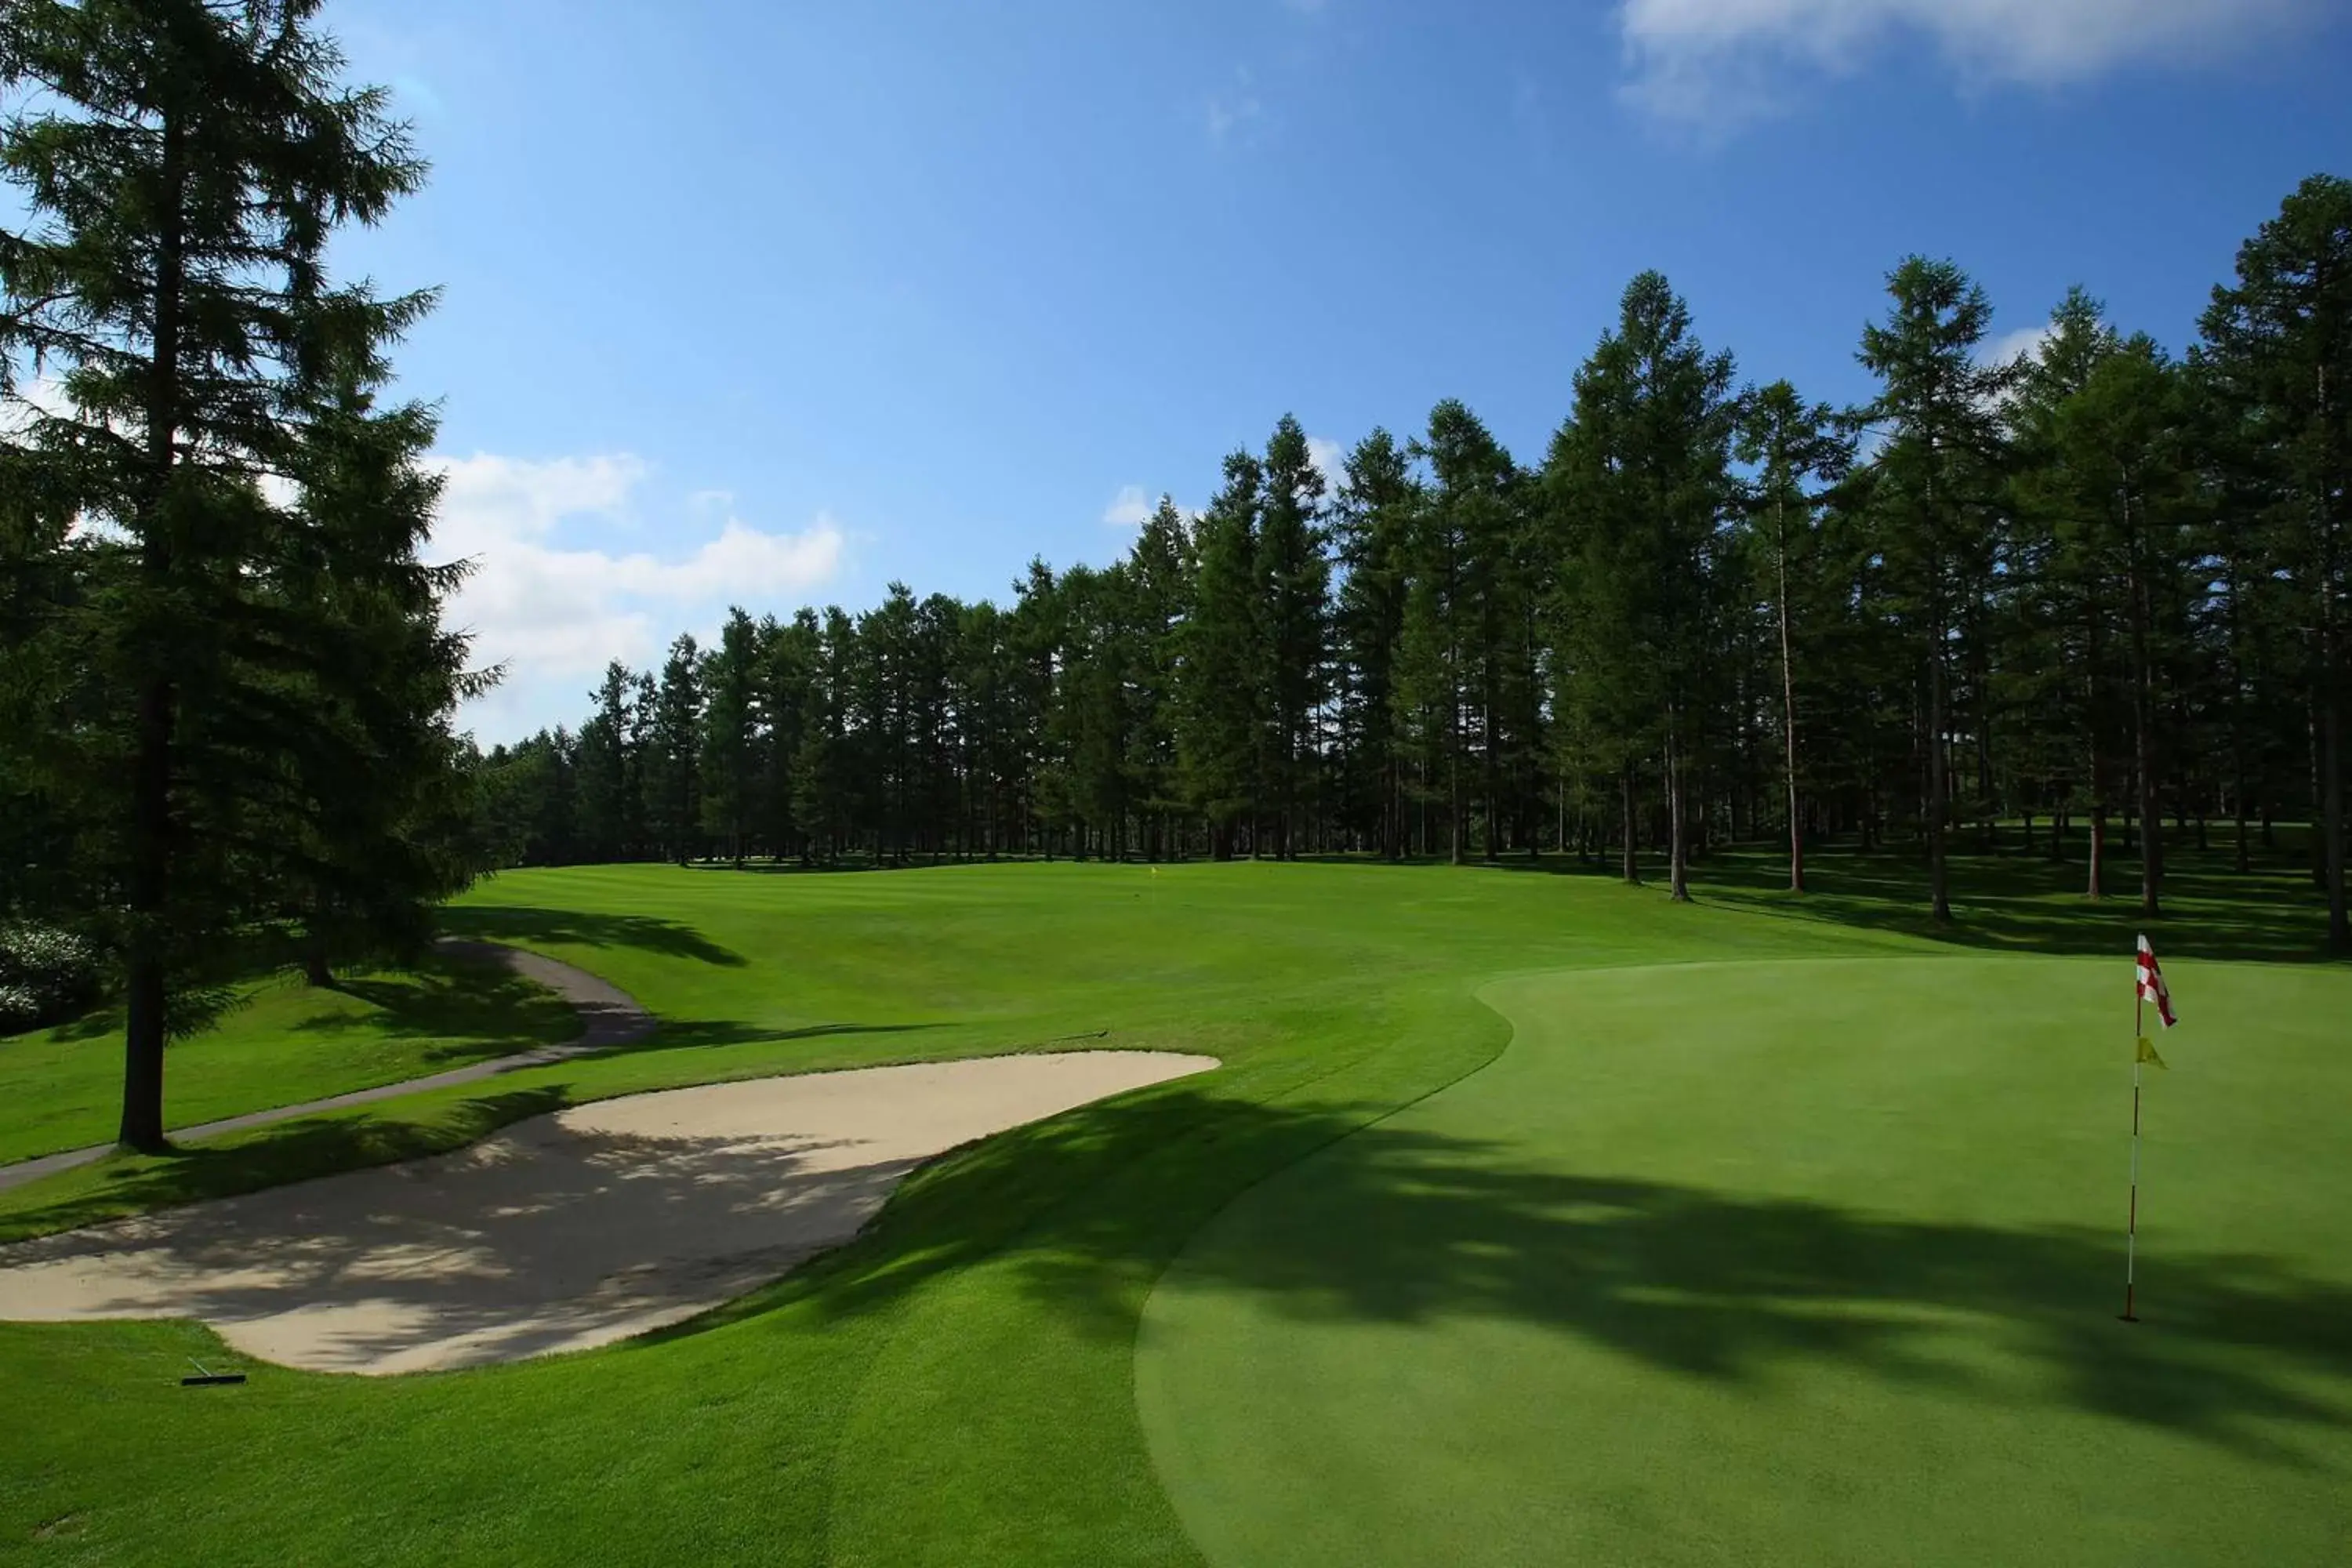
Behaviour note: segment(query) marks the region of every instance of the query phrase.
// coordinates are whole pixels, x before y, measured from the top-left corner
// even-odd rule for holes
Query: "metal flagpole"
[[[2142,1055],[2139,1045],[2144,1021],[2144,997],[2136,972],[2132,1127],[2126,1247],[2126,1295],[2122,1321],[2137,1322],[2135,1309],[2137,1177],[2139,1160]]]

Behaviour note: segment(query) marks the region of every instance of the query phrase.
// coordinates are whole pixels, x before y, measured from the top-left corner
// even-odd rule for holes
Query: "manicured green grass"
[[[2171,977],[2193,1024],[2165,1042],[2174,1069],[2148,1084],[2139,1324],[2118,1322],[2129,1069],[2126,966],[2106,961],[1996,958],[1732,963],[1521,978],[1484,993],[1516,1028],[1511,1048],[1488,1068],[1283,1173],[1227,1210],[1198,1237],[1150,1300],[1138,1359],[1139,1405],[1176,1509],[1213,1563],[2329,1563],[2352,1544],[2352,1218],[2342,1206],[2352,975],[2185,962]]]
[[[352,976],[332,989],[314,989],[283,977],[249,986],[219,1027],[174,1045],[166,1056],[167,1126],[182,1127],[417,1077],[572,1037],[580,1032],[576,1016],[554,996],[497,965],[436,956],[412,973]],[[122,1068],[120,1018],[102,1014],[66,1026],[0,1041],[0,1163],[111,1141],[118,1127]]]
[[[0,1549],[59,1562],[1123,1563],[1247,1561],[1266,1499],[1169,1456],[1164,1404],[1172,1311],[1217,1312],[1299,1367],[1301,1393],[1339,1334],[1383,1331],[1458,1370],[1414,1386],[1509,1417],[1526,1384],[1641,1415],[1653,1403],[1709,1415],[1788,1384],[1812,1420],[1787,1431],[1788,1518],[1850,1457],[1844,1485],[1890,1520],[1911,1491],[2005,1507],[1982,1420],[1938,1446],[1843,1443],[1835,1411],[1896,1422],[1906,1390],[2010,1375],[1955,1402],[2073,1418],[2127,1445],[2147,1433],[2232,1456],[2225,1504],[2252,1561],[2288,1562],[2326,1520],[2318,1477],[2343,1478],[2340,1349],[2311,1351],[2308,1325],[2345,1286],[2311,1255],[2341,1234],[2284,1195],[2351,1175],[2340,1144],[2264,1135],[2275,1103],[2305,1106],[2248,1056],[2246,1117],[2209,1134],[2240,1205],[2272,1205],[2223,1274],[2185,1206],[2165,1244],[2199,1326],[2156,1318],[2157,1240],[2138,1411],[2065,1407],[2068,1281],[2112,1271],[2118,1037],[2087,1043],[2085,1144],[2056,1154],[1994,1082],[2033,1051],[2005,1035],[1948,1029],[1905,1057],[1901,1002],[1942,973],[1979,975],[2021,1018],[2084,1006],[2068,964],[1924,942],[1867,887],[1787,909],[1762,866],[1738,862],[1696,908],[1586,876],[1367,866],[976,867],[832,876],[636,868],[507,874],[462,900],[452,927],[544,950],[611,977],[666,1021],[643,1047],[250,1136],[238,1150],[36,1184],[3,1211],[18,1229],[445,1144],[529,1111],[599,1095],[756,1073],[1072,1044],[1207,1050],[1226,1067],[993,1139],[919,1173],[859,1242],[695,1325],[605,1351],[497,1369],[373,1382],[257,1368],[243,1388],[181,1391],[182,1356],[236,1363],[206,1331],[184,1325],[0,1326]],[[2244,1031],[2342,1016],[2343,970],[2235,967],[2179,963],[2189,1018],[2163,1090],[2183,1107],[2222,981]],[[1843,1123],[1928,1096],[1953,1108],[1940,1139],[2013,1165],[1981,1208],[1886,1174],[1896,1132],[1862,1137]],[[1360,1213],[1332,1215],[1289,1278],[1213,1267],[1283,1193],[1349,1158],[1367,1163]],[[1671,1056],[1694,1035],[1725,1061],[1744,1051],[1789,1059],[1722,1084],[1706,1114],[1757,1113],[1732,1165],[1712,1165],[1674,1087],[1708,1077]],[[2184,960],[2308,899],[2284,874],[2253,896],[2178,920],[2158,940]],[[1987,868],[1979,921],[2068,933],[2074,903],[2028,868]],[[1741,1508],[1769,1489],[1690,1474],[1679,1492],[1690,1538],[1780,1540]],[[1393,1263],[1412,1224],[1423,1224],[1435,1310],[1418,1321],[1358,1282]],[[1513,1024],[1476,997],[1482,987],[1533,1040],[1572,994],[1625,1042],[1581,1070],[1582,1036],[1504,1053]],[[1564,1500],[1611,1435],[1552,1427],[1522,1464]],[[1848,976],[1864,987],[1840,1030],[1878,1030],[1879,1052],[1768,1026],[1784,1006],[1833,1005]],[[1458,1365],[1459,1317],[1525,1335],[1527,1363]],[[1496,1559],[1517,1537],[1424,1525],[1423,1561]],[[1737,1245],[1750,1225],[1782,1226],[1785,1278],[1750,1279]],[[1763,1327],[1702,1355],[1724,1312],[1670,1307],[1713,1292],[1752,1309]],[[1756,989],[1727,994],[1647,965],[1751,963]],[[1368,1515],[1388,1479],[1339,1439],[1301,1457],[1355,1466]],[[1527,1299],[1577,1259],[1570,1301],[1549,1318]],[[1612,1455],[1601,1469],[1665,1495],[1673,1480]],[[1870,1315],[1958,1321],[1950,1331],[1874,1331]],[[1459,1118],[1400,1146],[1398,1125],[1452,1108]],[[2082,1336],[2116,1327],[2085,1282]],[[1937,1275],[1923,1240],[1974,1237]],[[1650,1465],[1716,1459],[1693,1437]],[[2276,1510],[2241,1483],[2257,1470],[2278,1482]],[[2110,1475],[2089,1458],[2074,1472],[2087,1499]],[[1249,1396],[1212,1357],[1203,1385]],[[1578,1163],[1595,1138],[1620,1158]]]

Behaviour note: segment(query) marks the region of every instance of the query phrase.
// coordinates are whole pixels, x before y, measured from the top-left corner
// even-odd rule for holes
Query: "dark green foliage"
[[[653,704],[646,784],[649,824],[667,855],[683,865],[694,857],[703,844],[700,817],[702,730],[704,708],[699,652],[691,634],[682,634],[672,643]]]
[[[735,865],[742,865],[764,768],[763,731],[760,710],[761,631],[740,607],[732,610],[722,630],[719,645],[705,657],[699,678],[707,700],[699,772],[704,784],[701,804],[701,826],[717,837]]]
[[[1786,822],[1790,843],[1790,888],[1804,891],[1804,784],[1799,696],[1801,658],[1809,696],[1819,667],[1819,627],[1837,616],[1838,606],[1822,602],[1819,588],[1824,579],[1819,496],[1809,484],[1843,476],[1852,460],[1852,446],[1834,430],[1834,412],[1826,405],[1807,405],[1785,379],[1750,395],[1742,414],[1735,455],[1754,472],[1741,497],[1746,527],[1748,600],[1752,605],[1759,595],[1768,607],[1779,665]]]
[[[1664,278],[1642,274],[1574,383],[1574,403],[1538,473],[1521,469],[1465,405],[1444,400],[1411,444],[1375,430],[1327,497],[1302,425],[1282,418],[1264,452],[1236,451],[1196,519],[1163,498],[1124,559],[1107,568],[1029,566],[1007,609],[893,590],[874,612],[728,623],[739,652],[699,657],[698,851],[900,863],[927,855],[1295,856],[1332,850],[1494,858],[1524,850],[1612,856],[1628,879],[1656,852],[1678,897],[1694,864],[1727,842],[1780,837],[1800,889],[1811,842],[1913,850],[1926,860],[1931,920],[1952,914],[1939,868],[1953,838],[2073,862],[2097,896],[2116,826],[2140,863],[2144,910],[2160,913],[2167,847],[2223,815],[2249,869],[2281,820],[2326,813],[2327,639],[2345,609],[2330,442],[2341,401],[2318,401],[2331,324],[2330,182],[2318,181],[2253,247],[2186,364],[2112,329],[2087,294],[2070,293],[2034,353],[2009,365],[1984,363],[1990,310],[1957,267],[1914,258],[1890,275],[1891,311],[1860,344],[1882,393],[1853,411],[1807,403],[1786,382],[1735,392],[1730,356],[1706,351]],[[598,801],[615,766],[607,731],[657,820],[677,776],[651,676],[607,683],[578,740],[544,735],[505,758],[500,839],[529,859],[679,853],[674,832],[614,835]],[[2326,831],[2313,837],[2315,875],[2329,875]]]
[[[1222,859],[1233,852],[1237,825],[1255,832],[1260,808],[1259,745],[1265,715],[1263,688],[1265,620],[1257,603],[1259,519],[1265,472],[1254,455],[1240,450],[1224,458],[1224,483],[1197,524],[1198,563],[1192,610],[1181,634],[1183,717],[1178,736],[1188,796],[1211,825],[1213,855]]]
[[[1725,577],[1719,529],[1733,500],[1727,461],[1738,418],[1730,357],[1708,354],[1691,332],[1688,310],[1661,275],[1645,272],[1624,293],[1619,324],[1601,343],[1577,379],[1575,413],[1554,442],[1548,483],[1567,558],[1564,584],[1566,642],[1558,664],[1586,734],[1620,775],[1630,857],[1635,776],[1641,758],[1658,756],[1666,798],[1672,896],[1686,899],[1691,785],[1707,742],[1706,716],[1719,704],[1723,665],[1714,658]]]
[[[423,304],[337,294],[304,273],[231,333],[176,356],[214,369],[178,421],[247,458],[207,465],[190,446],[156,489],[134,440],[99,438],[100,415],[136,431],[149,345],[92,321],[12,315],[10,342],[68,364],[82,418],[26,426],[0,450],[1,743],[0,914],[99,908],[156,838],[134,814],[79,810],[143,776],[141,704],[116,703],[112,726],[66,723],[106,691],[155,690],[167,609],[257,631],[173,653],[169,742],[184,878],[226,887],[238,942],[333,953],[414,940],[416,913],[478,858],[898,863],[956,857],[1507,856],[1544,850],[1612,858],[1629,879],[1660,854],[1672,896],[1725,843],[1780,838],[1799,889],[1813,842],[1919,854],[1935,921],[1953,915],[1943,867],[1954,839],[2072,862],[2097,897],[2118,828],[2149,915],[2162,912],[2167,853],[2223,816],[2248,866],[2282,822],[2316,817],[2312,871],[2341,900],[2347,332],[2352,186],[2315,178],[2246,247],[2185,363],[2116,330],[2079,289],[2025,360],[1989,364],[1990,306],[1957,265],[1913,257],[1888,276],[1889,310],[1859,342],[1879,393],[1860,409],[1808,404],[1786,382],[1742,391],[1662,275],[1638,275],[1584,364],[1540,471],[1524,470],[1463,402],[1442,400],[1410,443],[1375,430],[1328,493],[1304,425],[1285,415],[1261,451],[1234,452],[1204,511],[1189,516],[1164,496],[1120,561],[1059,571],[1034,561],[1003,603],[965,603],[897,584],[868,611],[731,612],[709,646],[680,637],[656,670],[609,667],[583,723],[471,758],[440,717],[467,689],[459,646],[432,630],[439,579],[406,555],[434,500],[415,461],[431,426],[416,409],[374,410],[377,346]],[[258,131],[201,180],[310,180],[307,224],[373,215],[416,174],[394,137],[341,188],[278,169]],[[29,6],[16,34],[102,51],[144,11]],[[161,7],[207,44],[218,105],[255,88],[224,8]],[[158,943],[194,997],[216,966],[198,938],[142,914],[107,940]],[[60,263],[20,238],[5,255],[13,301]],[[206,570],[158,574],[147,539],[203,543]],[[266,719],[323,714],[316,743],[263,745]],[[70,141],[18,138],[19,160],[64,156]],[[276,505],[254,473],[288,477],[305,499]],[[93,495],[115,532],[68,529]],[[271,254],[293,270],[311,237],[288,232]],[[346,135],[375,111],[364,94],[340,109]]]
[[[255,963],[301,952],[320,976],[339,952],[413,946],[432,903],[465,880],[474,817],[445,716],[466,691],[462,643],[438,630],[438,599],[454,579],[415,560],[433,507],[434,483],[415,465],[433,429],[423,409],[373,405],[390,374],[381,353],[431,304],[427,293],[388,298],[328,282],[324,249],[338,226],[378,220],[425,173],[378,90],[344,89],[335,47],[310,28],[312,4],[21,0],[0,11],[0,87],[19,112],[0,130],[0,174],[24,195],[27,226],[0,234],[0,394],[26,368],[59,377],[68,411],[9,418],[5,559],[12,611],[9,694],[34,737],[9,749],[1,787],[31,800],[27,885],[45,917],[82,929],[116,963],[127,1016],[123,1142],[161,1145],[163,1042],[205,1022],[226,979]]]
[[[1337,561],[1342,575],[1333,612],[1339,702],[1337,763],[1341,782],[1339,816],[1352,835],[1393,860],[1404,853],[1403,785],[1400,764],[1395,691],[1409,573],[1408,552],[1420,499],[1406,454],[1385,430],[1376,429],[1350,453],[1332,515]]]
[[[2009,367],[1984,365],[1978,358],[1990,322],[1990,307],[1980,289],[1952,263],[1912,256],[1888,276],[1893,302],[1887,321],[1865,326],[1859,359],[1883,384],[1878,398],[1856,413],[1856,421],[1883,440],[1874,458],[1877,553],[1885,563],[1894,616],[1925,679],[1921,744],[1925,761],[1924,816],[1929,864],[1929,901],[1935,920],[1949,920],[1945,826],[1949,814],[1954,662],[1982,659],[1983,610],[1990,593],[2005,448],[1997,404],[2017,378]]]
[[[2348,626],[2352,626],[2352,542],[2346,539],[2352,500],[2352,180],[2315,175],[2305,183],[2239,251],[2235,284],[2218,287],[2202,321],[2205,382],[2222,410],[2223,467],[2249,513],[2238,521],[2262,536],[2255,558],[2272,565],[2289,625],[2300,634],[2293,662],[2315,742],[2313,772],[2324,828],[2317,869],[2328,891],[2331,942],[2352,950],[2352,918],[2347,907],[2344,789]]]
[[[1256,570],[1260,603],[1264,736],[1260,772],[1265,805],[1272,815],[1276,854],[1294,858],[1303,835],[1300,819],[1314,781],[1313,761],[1321,739],[1317,724],[1324,689],[1329,569],[1320,520],[1325,481],[1311,461],[1306,433],[1294,417],[1285,414],[1267,446],[1263,471],[1263,498],[1256,544]]]

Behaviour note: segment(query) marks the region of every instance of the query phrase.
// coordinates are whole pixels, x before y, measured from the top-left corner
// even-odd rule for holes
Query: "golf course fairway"
[[[1169,1050],[1223,1064],[970,1143],[915,1172],[857,1239],[703,1317],[604,1348],[475,1369],[366,1379],[252,1361],[194,1321],[0,1322],[0,1562],[87,1564],[1051,1564],[1859,1563],[2342,1564],[2352,1553],[2352,968],[2320,962],[2306,871],[2286,858],[2250,878],[2183,851],[2157,940],[2183,1017],[2149,1079],[2141,1228],[2142,1324],[2119,1324],[2130,1079],[2130,910],[2083,905],[2073,869],[2022,857],[1957,858],[1957,928],[1926,929],[1913,860],[1825,856],[1803,900],[1776,892],[1770,857],[1714,856],[1691,906],[1574,865],[981,864],[832,874],[643,865],[504,872],[450,906],[446,929],[559,957],[623,988],[659,1020],[656,1034],[612,1051],[243,1132],[166,1156],[115,1158],[0,1193],[0,1235],[17,1237],[446,1150],[572,1106],[698,1084],[1024,1051]],[[291,1024],[274,1047],[255,1016],[233,1088],[320,1048]],[[56,1045],[90,1082],[121,1046],[96,1036]],[[210,1057],[175,1056],[172,1093],[203,1097]],[[183,1389],[191,1357],[247,1384]]]
[[[2203,1563],[2347,1561],[2352,1536],[2352,1229],[2338,1189],[2289,1174],[2337,1167],[2352,1073],[2344,1047],[2352,989],[2343,974],[2182,964],[2200,1027],[2167,1042],[2174,1071],[2148,1074],[2138,1324],[2120,1322],[2129,1041],[2119,963],[2004,957],[1703,963],[1509,978],[1482,993],[1516,1032],[1495,1064],[1273,1177],[1202,1231],[1150,1297],[1139,1342],[1137,1388],[1146,1431],[1179,1514],[1213,1563]]]

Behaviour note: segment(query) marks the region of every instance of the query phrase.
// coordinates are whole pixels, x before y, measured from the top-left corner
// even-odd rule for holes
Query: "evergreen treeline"
[[[680,637],[658,672],[610,667],[586,721],[490,753],[488,829],[507,858],[535,863],[636,858],[1289,856],[1336,851],[1468,859],[1569,848],[1638,874],[1638,851],[1663,849],[1674,894],[1710,842],[1784,836],[1796,888],[1809,840],[1924,844],[1934,913],[1947,918],[1946,848],[2021,820],[2022,849],[2083,863],[2085,890],[2100,895],[2113,832],[2129,836],[2145,909],[2160,910],[2166,843],[2228,819],[2241,860],[2277,818],[2310,819],[2334,942],[2347,946],[2343,815],[2347,511],[2352,460],[2352,182],[2315,176],[2242,248],[2185,360],[2114,327],[2080,290],[2060,304],[2037,351],[2009,365],[1986,360],[1990,312],[1982,291],[1949,262],[1906,259],[1857,351],[1878,392],[1853,409],[1812,403],[1786,383],[1743,386],[1662,276],[1643,273],[1573,383],[1572,405],[1538,464],[1522,464],[1458,401],[1441,402],[1412,438],[1373,430],[1329,488],[1286,416],[1260,451],[1234,452],[1205,510],[1189,519],[1164,497],[1124,560],[1107,569],[1029,567],[1005,605],[915,595],[900,584],[872,611],[730,617],[712,648]]]

